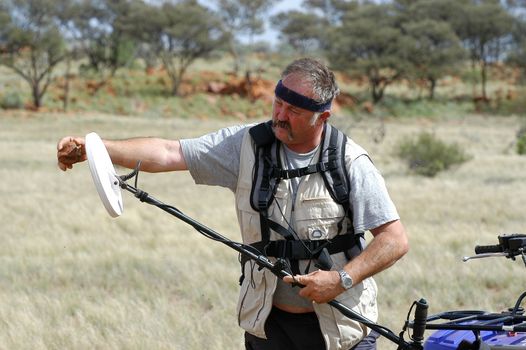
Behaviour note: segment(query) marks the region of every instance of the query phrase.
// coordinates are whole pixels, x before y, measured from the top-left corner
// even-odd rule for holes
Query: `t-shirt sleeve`
[[[352,161],[350,168],[350,184],[351,188],[350,197],[350,202],[353,208],[353,223],[355,232],[363,232],[377,227],[389,222],[400,219],[396,208],[388,193],[383,177],[367,155],[361,155]]]
[[[202,184],[225,187],[235,191],[240,164],[240,152],[243,136],[248,129],[248,125],[239,125],[222,129],[197,138],[180,140],[182,150],[185,158],[186,164],[196,184]]]

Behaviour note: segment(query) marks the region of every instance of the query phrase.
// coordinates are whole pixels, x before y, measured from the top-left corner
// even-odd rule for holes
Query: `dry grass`
[[[85,163],[68,173],[61,173],[55,166],[55,143],[64,135],[97,132],[103,137],[114,138],[142,135],[154,135],[174,138],[195,136],[237,121],[201,121],[161,118],[126,117],[88,114],[80,115],[21,114],[4,112],[0,117],[0,190],[4,204],[0,210],[3,226],[0,235],[0,349],[242,349],[242,339],[235,315],[238,271],[237,254],[225,246],[206,239],[178,220],[157,209],[139,202],[124,192],[125,210],[123,217],[111,220],[98,200]],[[490,259],[461,263],[460,258],[471,253],[475,244],[494,244],[499,233],[524,232],[526,196],[526,158],[514,154],[510,146],[521,120],[470,116],[456,120],[422,120],[386,121],[386,137],[380,144],[372,141],[380,125],[376,120],[350,121],[342,117],[333,120],[368,150],[383,173],[410,236],[411,251],[402,261],[377,277],[380,288],[381,323],[399,332],[412,300],[425,296],[433,313],[452,309],[485,309],[498,310],[511,306],[523,288],[524,265],[502,259]],[[225,189],[195,186],[187,173],[140,174],[139,187],[229,237],[239,239],[232,197]],[[422,131],[433,131],[442,139],[459,143],[473,156],[472,161],[430,180],[409,175],[401,162],[393,156],[393,148],[401,138]],[[379,350],[396,349],[393,345],[382,339]]]

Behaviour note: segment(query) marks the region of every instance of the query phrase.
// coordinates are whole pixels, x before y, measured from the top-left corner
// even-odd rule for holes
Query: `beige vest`
[[[313,232],[318,239],[333,238],[337,233],[337,225],[344,215],[344,208],[333,201],[321,175],[318,173],[305,176],[300,184],[292,213],[292,197],[288,190],[290,180],[282,180],[277,189],[274,201],[269,209],[269,218],[287,228],[284,217],[295,222],[296,231],[301,239],[313,239]],[[264,325],[272,307],[273,294],[276,288],[277,278],[274,274],[266,269],[259,270],[257,265],[251,260],[244,265],[244,280],[241,287],[237,308],[239,325],[248,332],[260,338],[265,338]],[[253,140],[246,131],[241,149],[240,170],[235,198],[238,219],[244,243],[249,244],[261,241],[259,212],[253,210],[250,204],[250,196],[252,184],[252,174],[255,160]],[[360,341],[370,330],[364,326],[342,315],[339,311],[327,304],[313,304],[328,350],[349,349]],[[373,278],[368,278],[337,297],[336,300],[375,322],[378,316],[376,302],[377,288]],[[365,152],[351,140],[347,139],[346,156],[350,161]],[[348,262],[343,252],[331,256],[334,263],[333,270],[339,270]],[[284,239],[271,230],[271,240]],[[300,262],[300,272],[306,269],[306,262]],[[319,238],[319,230],[323,235]]]

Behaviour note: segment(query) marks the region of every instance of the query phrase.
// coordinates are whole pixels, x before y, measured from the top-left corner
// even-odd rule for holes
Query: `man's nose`
[[[286,108],[284,108],[281,106],[276,109],[276,116],[278,120],[283,121],[287,121],[288,119],[288,114]]]

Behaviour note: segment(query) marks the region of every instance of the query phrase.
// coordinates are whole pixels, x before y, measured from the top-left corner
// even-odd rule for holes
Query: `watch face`
[[[353,281],[351,277],[344,271],[339,271],[341,279],[342,286],[346,289],[350,289],[352,287],[353,283]]]

